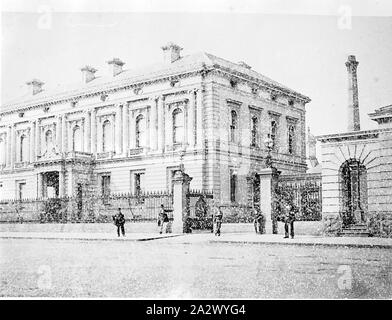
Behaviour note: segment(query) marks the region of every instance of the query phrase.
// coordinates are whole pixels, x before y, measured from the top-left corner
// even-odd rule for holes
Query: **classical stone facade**
[[[96,70],[90,66],[82,68],[83,82],[57,91],[45,91],[43,82],[36,79],[28,82],[32,93],[1,106],[0,121],[0,199],[70,196],[83,197],[90,194],[167,190],[173,188],[174,173],[182,165],[191,178],[190,189],[214,190],[214,198],[225,203],[246,201],[252,186],[252,177],[264,168],[267,152],[264,141],[269,134],[275,142],[272,154],[275,167],[284,174],[304,173],[306,169],[305,136],[305,105],[310,99],[254,71],[244,63],[233,63],[207,53],[198,53],[181,57],[179,46],[170,43],[163,48],[165,62],[137,70],[123,70],[124,62],[116,58],[107,62],[112,70],[109,76],[96,77]]]
[[[358,95],[356,71],[358,64],[354,56],[349,56],[347,64],[349,83],[349,101],[348,105],[349,115],[348,128],[349,132],[341,134],[334,134],[317,137],[321,141],[322,165],[322,196],[323,218],[327,232],[338,233],[347,228],[352,233],[356,234],[360,233],[384,236],[392,236],[392,106],[383,107],[370,114],[370,118],[378,123],[379,128],[374,130],[360,130],[358,103]]]

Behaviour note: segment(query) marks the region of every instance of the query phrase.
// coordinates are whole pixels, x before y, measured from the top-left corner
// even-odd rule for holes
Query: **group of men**
[[[285,234],[284,238],[289,238],[289,233],[292,239],[294,236],[294,228],[295,214],[292,205],[288,204],[284,208],[284,212],[278,217],[278,221],[284,222]],[[212,217],[213,227],[212,231],[216,237],[221,235],[221,229],[223,218],[223,213],[220,206],[214,206],[213,208]],[[163,204],[161,204],[160,210],[158,218],[158,225],[161,234],[167,232],[169,220],[167,212],[165,209]],[[117,234],[120,238],[120,231],[123,236],[125,236],[125,230],[124,226],[125,222],[125,218],[121,211],[121,208],[118,208],[118,213],[113,216],[113,221],[117,228]],[[261,211],[257,210],[254,221],[255,232],[260,234],[264,233],[264,223],[265,225],[264,217]]]

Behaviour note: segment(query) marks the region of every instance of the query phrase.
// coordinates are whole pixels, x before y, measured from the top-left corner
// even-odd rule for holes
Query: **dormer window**
[[[76,107],[77,105],[77,101],[71,101],[71,103],[70,103],[72,108]]]
[[[290,106],[294,106],[294,100],[293,99],[289,99],[288,101],[288,105]]]
[[[271,93],[270,98],[272,101],[276,101],[277,99],[277,95],[275,93]]]
[[[108,96],[107,94],[102,94],[100,98],[102,100],[100,101],[104,101],[103,102],[107,100]]]
[[[24,112],[19,112],[19,117],[22,118],[24,117]]]
[[[232,88],[236,88],[238,84],[238,80],[234,78],[231,78],[230,81],[230,85]]]
[[[48,113],[50,109],[49,107],[44,107],[44,110],[42,110],[46,113]]]

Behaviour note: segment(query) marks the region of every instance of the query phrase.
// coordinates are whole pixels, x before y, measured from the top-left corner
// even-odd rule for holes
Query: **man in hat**
[[[289,226],[290,228],[290,235],[293,240],[294,236],[294,226],[295,214],[293,208],[294,207],[290,204],[287,204],[285,207],[284,221],[285,225],[284,226],[285,230],[285,234],[284,238],[289,238]]]
[[[122,212],[121,213],[121,208],[118,208],[118,212],[117,214],[113,216],[114,223],[117,227],[117,233],[119,238],[120,236],[120,231],[121,229],[121,233],[125,238],[125,230],[124,226],[125,222],[125,218]]]

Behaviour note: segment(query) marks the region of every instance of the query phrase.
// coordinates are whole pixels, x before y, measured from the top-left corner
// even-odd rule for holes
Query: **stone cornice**
[[[354,141],[359,140],[375,139],[379,137],[379,134],[383,132],[392,131],[391,129],[375,129],[377,130],[357,131],[344,133],[327,135],[316,136],[315,138],[323,143],[330,142]]]
[[[238,79],[248,83],[254,88],[254,84],[265,89],[270,92],[273,92],[278,94],[282,94],[288,96],[305,103],[309,103],[311,100],[310,98],[290,89],[281,87],[272,83],[256,78],[247,75],[233,70],[224,68],[216,64],[215,63],[214,67],[217,73],[222,73],[229,77],[233,77],[234,76]]]
[[[79,92],[76,94],[72,94],[72,92],[66,93],[68,92],[61,93],[55,96],[45,98],[41,101],[33,102],[21,103],[22,107],[18,108],[18,104],[12,104],[3,106],[9,108],[15,105],[15,109],[11,110],[3,111],[0,110],[0,115],[11,114],[15,112],[26,111],[33,109],[57,104],[61,103],[72,102],[85,98],[97,96],[104,94],[108,94],[128,89],[137,88],[154,83],[173,80],[173,78],[178,79],[185,78],[194,75],[201,74],[206,71],[205,68],[197,68],[197,69],[185,72],[177,73],[153,78],[146,80],[129,82],[129,79],[125,79],[119,83],[112,84],[110,83],[99,85],[83,92]]]

